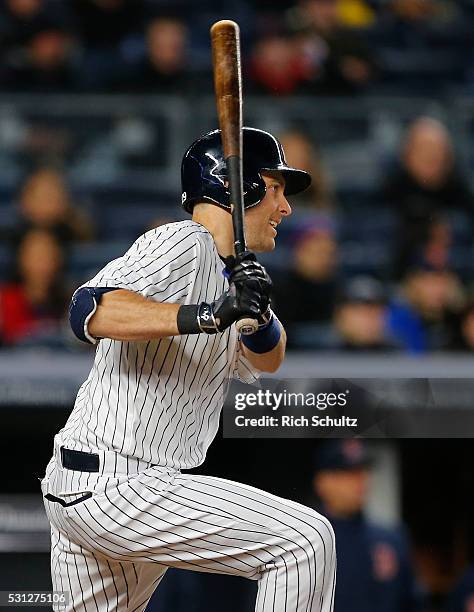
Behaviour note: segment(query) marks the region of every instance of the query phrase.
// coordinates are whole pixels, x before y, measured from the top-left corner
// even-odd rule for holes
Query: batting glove
[[[218,300],[209,304],[204,302],[198,305],[182,305],[178,311],[177,323],[180,334],[188,334],[201,333],[214,334],[225,330],[238,320],[242,318],[248,318],[257,319],[260,314],[260,301],[261,297],[258,289],[248,284],[238,285],[231,283],[229,287]]]
[[[259,305],[260,309],[260,313],[266,313],[270,306],[271,296],[273,284],[271,279],[263,265],[257,261],[254,253],[247,251],[238,258],[230,257],[226,258],[226,268],[230,270],[229,283],[233,283],[239,288],[245,286],[259,292],[260,296]]]

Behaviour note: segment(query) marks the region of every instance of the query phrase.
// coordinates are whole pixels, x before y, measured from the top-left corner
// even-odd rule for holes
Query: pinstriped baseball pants
[[[61,495],[70,505],[64,507],[56,501],[44,500],[51,527],[51,567],[54,590],[69,591],[71,595],[67,610],[104,612],[109,611],[129,612],[143,610],[168,567],[242,576],[259,581],[256,605],[257,612],[331,612],[333,608],[336,563],[334,533],[327,519],[311,509],[292,501],[286,500],[249,486],[219,478],[183,473],[154,466],[133,474],[114,476],[103,474],[91,486],[63,493],[66,471],[52,460],[42,483],[43,494]],[[92,491],[92,495],[82,501],[86,490]]]

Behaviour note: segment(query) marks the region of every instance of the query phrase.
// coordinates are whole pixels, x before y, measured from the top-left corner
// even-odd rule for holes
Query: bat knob
[[[240,318],[236,323],[236,328],[239,333],[243,335],[249,335],[255,333],[258,329],[258,322],[256,319],[244,318]]]

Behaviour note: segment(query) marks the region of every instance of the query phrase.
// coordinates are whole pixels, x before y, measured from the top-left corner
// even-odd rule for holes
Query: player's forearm
[[[242,343],[241,343],[243,354],[250,362],[254,367],[261,371],[272,373],[277,371],[284,359],[286,346],[286,333],[280,322],[278,320],[281,330],[281,335],[278,344],[271,350],[265,353],[255,353]]]
[[[180,306],[178,304],[158,303],[145,298],[137,293],[125,290],[115,290],[103,295],[96,311],[88,322],[88,333],[95,338],[110,338],[115,340],[132,341],[150,340],[170,336],[178,335],[177,314]]]

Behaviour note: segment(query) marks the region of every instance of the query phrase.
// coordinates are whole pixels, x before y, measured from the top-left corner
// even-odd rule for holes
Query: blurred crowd
[[[371,186],[372,210],[368,205],[356,214],[358,206],[349,189],[348,202],[341,202],[339,184],[329,175],[314,134],[297,125],[279,131],[290,164],[307,169],[314,176],[311,188],[291,201],[294,214],[279,234],[278,256],[264,259],[275,281],[274,307],[289,330],[289,349],[345,351],[393,351],[420,355],[437,351],[471,351],[474,347],[474,297],[472,257],[473,200],[469,180],[447,126],[434,117],[418,116],[408,123],[395,155],[381,162],[380,180]],[[307,0],[260,2],[237,0],[226,4],[226,17],[236,17],[242,29],[245,81],[248,93],[279,97],[327,95],[349,100],[359,93],[418,93],[443,95],[447,87],[470,91],[474,7],[470,1],[424,0]],[[4,92],[55,93],[82,92],[191,95],[212,91],[208,27],[221,14],[218,2],[182,0],[171,3],[164,0],[3,0],[0,4],[0,86]],[[80,244],[96,245],[110,238],[117,213],[105,217],[106,205],[99,197],[92,215],[70,183],[71,174],[85,174],[85,166],[65,167],[73,147],[87,149],[83,143],[71,144],[67,131],[44,122],[31,129],[12,120],[12,108],[0,124],[0,139],[10,157],[1,161],[25,159],[13,193],[5,196],[12,219],[5,225],[0,214],[0,345],[9,346],[60,341],[73,348],[65,322],[70,292],[90,275],[71,267],[71,253]],[[162,132],[133,118],[123,117],[109,138],[100,137],[89,149],[113,152],[121,147],[132,166],[153,165],[169,146]],[[128,212],[123,208],[122,238],[130,242],[151,226],[180,216],[163,212],[145,223],[131,200]],[[95,177],[107,174],[107,164],[95,162],[92,154],[89,166]],[[386,228],[372,225],[381,214],[390,220]],[[355,265],[359,248],[364,252],[365,265]]]
[[[39,168],[26,178],[18,193],[18,214],[16,223],[4,237],[12,254],[10,270],[0,287],[0,346],[51,344],[63,345],[68,335],[66,321],[67,309],[73,289],[65,270],[70,242],[91,239],[94,231],[92,222],[80,209],[72,205],[69,192],[61,172],[53,168]]]
[[[296,130],[281,134],[289,164],[307,169],[313,175],[313,183],[308,191],[292,199],[293,215],[281,228],[277,251],[266,258],[265,262],[274,280],[274,307],[287,328],[289,349],[342,351],[395,352],[420,355],[438,351],[472,351],[474,347],[474,291],[472,269],[457,265],[455,256],[459,240],[455,214],[461,215],[461,238],[468,239],[468,249],[472,248],[473,199],[468,182],[459,170],[452,141],[446,127],[437,120],[423,115],[408,125],[396,159],[389,164],[378,188],[380,202],[392,219],[387,235],[375,236],[376,240],[389,241],[391,258],[381,272],[377,266],[355,271],[343,261],[344,242],[341,229],[347,224],[347,211],[338,204],[335,190],[317,151],[308,137]],[[67,346],[75,347],[68,336],[65,318],[71,290],[87,279],[71,269],[67,262],[71,248],[82,243],[92,245],[105,229],[74,198],[63,171],[52,166],[34,168],[25,178],[15,195],[15,222],[4,232],[3,241],[11,253],[11,263],[0,285],[0,341],[6,346],[63,339]],[[351,228],[363,248],[366,239],[363,225],[371,220],[361,214],[356,218],[361,227]],[[142,232],[170,219],[160,218],[156,217]],[[131,230],[127,237],[131,243],[137,237]],[[179,217],[179,207],[176,201],[175,218]]]
[[[415,354],[446,350],[469,351],[473,350],[473,279],[471,273],[463,274],[453,266],[453,257],[457,244],[452,218],[454,213],[459,213],[468,229],[470,245],[473,216],[473,199],[467,179],[458,170],[450,136],[441,122],[428,117],[420,117],[407,127],[406,134],[401,144],[398,159],[388,168],[380,186],[380,202],[393,214],[395,223],[388,239],[392,240],[391,261],[383,277],[364,274],[349,276],[343,270],[338,232],[338,222],[345,212],[338,211],[327,187],[328,181],[321,178],[321,170],[314,172],[315,186],[294,206],[311,206],[319,212],[306,216],[290,237],[292,242],[290,271],[275,277],[275,301],[281,317],[288,327],[290,347],[312,349],[319,348],[358,351],[398,351]],[[316,164],[311,155],[304,159],[300,158],[304,147],[298,147],[299,153],[294,157],[291,145],[288,149],[289,163],[302,163],[307,170]],[[358,220],[362,225],[365,221],[362,215]]]
[[[247,92],[281,96],[292,94],[330,95],[353,94],[367,90],[396,92],[402,82],[409,82],[411,92],[444,91],[455,86],[468,91],[472,84],[472,47],[469,43],[474,21],[474,8],[469,0],[290,0],[275,2],[258,2],[254,0],[229,0],[223,16],[221,4],[215,0],[204,0],[198,3],[192,0],[99,0],[2,0],[0,10],[0,85],[3,91],[56,92],[72,91],[155,92],[191,95],[211,84],[208,26],[219,17],[235,18],[242,28],[245,80]]]

